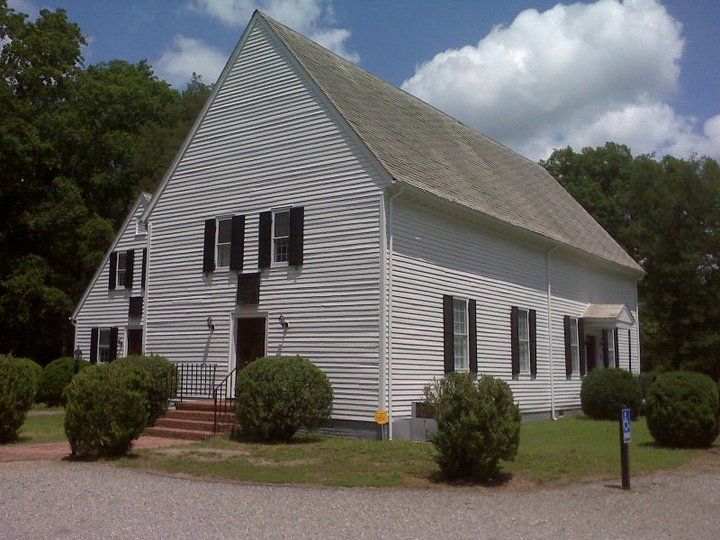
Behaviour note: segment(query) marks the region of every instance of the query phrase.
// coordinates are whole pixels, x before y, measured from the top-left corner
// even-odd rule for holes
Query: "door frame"
[[[139,329],[143,331],[143,334],[141,346],[143,356],[145,353],[145,334],[144,325],[140,322],[126,323],[123,330],[123,356],[128,356],[128,350],[129,334],[128,330],[135,329],[135,330]]]
[[[268,347],[269,313],[266,311],[246,311],[241,308],[236,308],[230,316],[229,326],[231,329],[229,340],[228,373],[234,370],[237,365],[236,347],[237,345],[237,333],[238,319],[264,319],[265,323],[265,341],[264,345],[265,355],[268,355]],[[234,398],[235,384],[235,373],[230,378],[231,392]]]

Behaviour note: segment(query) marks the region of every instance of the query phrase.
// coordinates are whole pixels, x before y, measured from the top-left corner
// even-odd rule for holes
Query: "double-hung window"
[[[580,369],[580,358],[579,343],[578,320],[575,318],[570,318],[570,349],[571,359],[572,373],[579,373]]]
[[[530,373],[530,351],[529,318],[529,312],[525,309],[518,309],[518,349],[519,371],[522,373]]]
[[[216,254],[217,268],[229,267],[230,263],[232,232],[232,218],[223,218],[217,220],[217,231]]]
[[[116,287],[126,287],[126,276],[127,252],[119,252],[117,255],[116,282]]]
[[[273,262],[278,263],[284,263],[288,262],[289,243],[290,223],[290,212],[286,210],[284,211],[277,211],[273,213],[273,234],[272,238],[273,250]]]
[[[468,304],[466,299],[458,298],[453,298],[453,319],[454,341],[454,367],[455,371],[469,371],[469,344],[468,321]]]
[[[98,334],[98,360],[101,362],[109,362],[110,358],[110,352],[111,330],[108,328],[100,328]]]
[[[616,352],[615,349],[614,330],[607,330],[605,333],[605,338],[607,342],[608,360],[608,367],[615,367],[615,356]]]

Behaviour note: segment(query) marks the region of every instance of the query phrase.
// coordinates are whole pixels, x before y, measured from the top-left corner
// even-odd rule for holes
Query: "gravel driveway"
[[[435,538],[446,537],[481,538],[717,538],[720,531],[720,470],[693,474],[662,474],[635,480],[632,493],[601,485],[579,485],[562,489],[529,492],[397,491],[374,489],[340,489],[228,484],[161,476],[104,465],[60,462],[20,462],[0,464],[0,537],[5,538],[249,538]]]

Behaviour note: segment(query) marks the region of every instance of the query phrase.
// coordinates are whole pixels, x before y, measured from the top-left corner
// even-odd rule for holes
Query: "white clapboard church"
[[[579,408],[580,381],[587,371],[609,365],[639,371],[637,283],[644,271],[542,167],[340,57],[259,12],[255,12],[205,106],[155,194],[141,194],[74,313],[76,344],[92,362],[105,362],[129,353],[163,354],[196,378],[194,392],[205,395],[261,355],[304,355],[325,371],[334,388],[333,425],[362,434],[378,434],[375,412],[388,411],[392,437],[416,437],[422,409],[416,406],[427,383],[452,371],[472,371],[506,379],[525,415],[556,415]]]

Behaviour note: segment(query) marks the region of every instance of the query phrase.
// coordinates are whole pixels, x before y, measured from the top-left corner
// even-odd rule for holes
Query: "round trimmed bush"
[[[443,475],[448,479],[467,478],[477,481],[493,480],[499,473],[499,460],[514,461],[519,446],[521,418],[519,408],[514,402],[512,391],[506,382],[491,376],[482,376],[476,381],[473,373],[451,373],[425,388],[425,397],[437,420],[437,432],[430,438],[437,451],[436,460]]]
[[[74,359],[71,357],[62,357],[51,362],[44,367],[39,382],[37,396],[36,400],[50,406],[58,406],[64,404],[63,392],[74,376]],[[90,365],[87,361],[81,359],[79,369],[84,369]]]
[[[677,447],[709,447],[717,437],[720,430],[719,418],[720,414],[720,402],[717,385],[709,376],[700,373],[679,371],[661,374],[649,388],[646,406],[647,421],[649,430],[656,442],[664,446]]]
[[[34,374],[33,369],[27,362],[12,357],[0,356],[0,443],[8,442],[16,439],[19,431],[25,420],[27,412],[32,407],[35,390]]]
[[[146,395],[148,408],[148,421],[151,425],[166,410],[169,400],[174,396],[177,386],[178,376],[176,367],[166,358],[156,355],[148,356],[129,356],[118,360],[112,363],[113,369],[123,369],[128,371],[135,389]]]
[[[124,455],[146,427],[148,416],[146,395],[135,388],[132,372],[124,369],[115,369],[110,365],[94,365],[77,374],[65,390],[66,404],[66,411],[64,427],[74,455],[89,457]]]
[[[618,420],[623,407],[631,408],[633,417],[639,415],[642,399],[642,393],[640,384],[635,376],[627,370],[616,368],[603,368],[594,370],[584,377],[581,388],[581,404],[583,413],[592,419],[605,420]]]
[[[43,368],[36,362],[28,358],[17,357],[13,357],[17,361],[25,365],[29,368],[32,375],[34,392],[33,390],[33,398],[34,400],[38,389],[38,387]]]
[[[308,359],[297,357],[264,357],[253,362],[238,373],[236,381],[236,396],[238,400],[236,411],[241,436],[267,441],[290,440],[300,427],[310,430],[318,427],[329,418],[332,410],[333,394],[332,386],[324,373]]]
[[[656,379],[658,375],[658,373],[654,371],[649,371],[645,372],[642,372],[636,375],[638,381],[641,389],[641,401],[640,414],[645,414],[645,405],[649,388]]]

